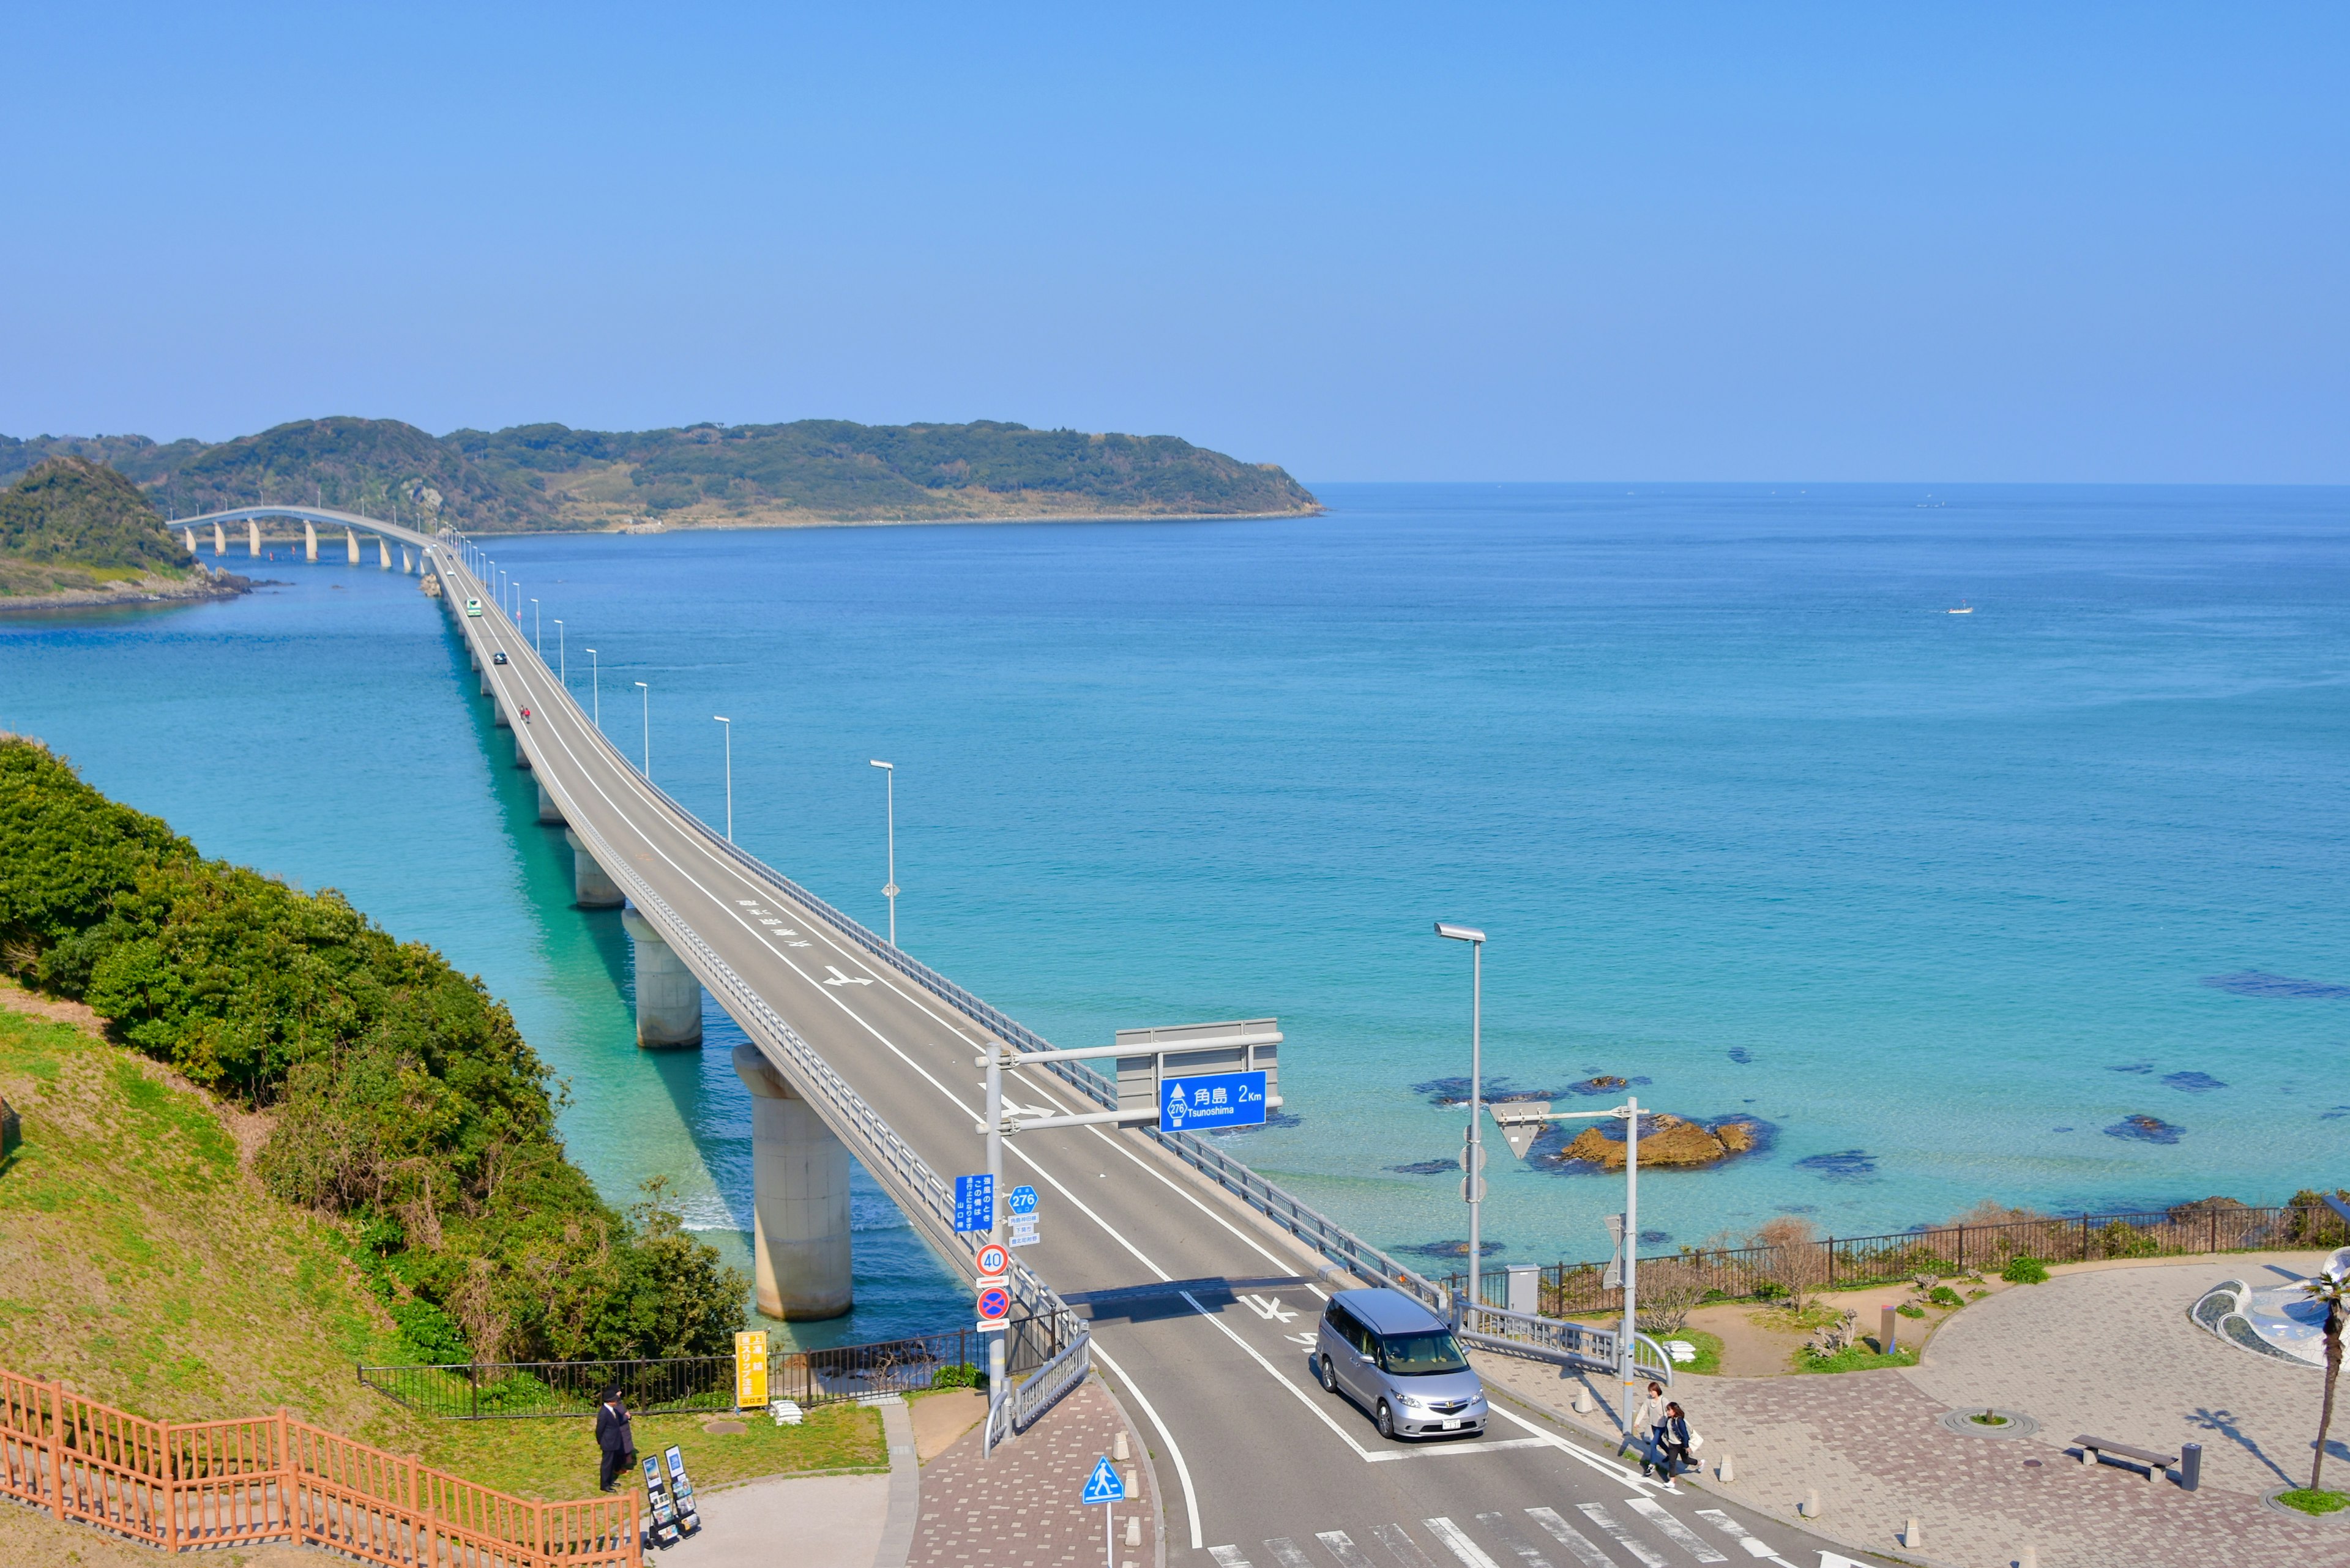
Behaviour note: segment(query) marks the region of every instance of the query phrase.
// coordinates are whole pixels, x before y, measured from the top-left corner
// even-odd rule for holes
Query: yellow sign
[[[736,1383],[736,1403],[738,1410],[763,1409],[768,1405],[768,1336],[765,1331],[739,1332],[735,1336]]]

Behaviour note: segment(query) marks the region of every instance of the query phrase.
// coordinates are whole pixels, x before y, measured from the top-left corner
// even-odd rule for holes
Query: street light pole
[[[899,891],[894,874],[894,765],[887,761],[870,760],[868,765],[884,771],[888,844],[888,879],[882,891],[889,901],[889,942],[894,949],[897,945],[895,920],[895,899]]]
[[[649,683],[637,680],[636,684],[643,693],[643,774],[647,780],[650,781],[650,695]]]
[[[724,726],[725,784],[725,834],[728,843],[733,843],[733,827],[731,771],[731,719],[723,716],[713,716],[714,721]]]
[[[1469,1211],[1468,1267],[1468,1294],[1471,1306],[1481,1307],[1481,1207],[1483,1187],[1483,1153],[1482,1140],[1482,950],[1487,938],[1482,929],[1439,921],[1434,926],[1439,937],[1470,942],[1472,949],[1472,996],[1471,1068],[1470,1078],[1470,1118],[1463,1159],[1465,1173],[1463,1190]]]
[[[600,668],[597,649],[590,648],[586,650],[591,658],[591,696],[593,722],[600,733]]]

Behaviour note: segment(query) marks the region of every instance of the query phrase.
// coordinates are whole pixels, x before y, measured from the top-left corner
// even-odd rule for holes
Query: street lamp
[[[1482,1132],[1482,950],[1487,937],[1482,929],[1440,921],[1433,928],[1440,938],[1466,941],[1472,946],[1472,973],[1471,1060],[1469,1124],[1463,1158],[1464,1172],[1463,1191],[1469,1212],[1468,1265],[1468,1299],[1472,1308],[1482,1304],[1480,1291],[1481,1254],[1481,1203],[1484,1183]]]
[[[650,779],[650,697],[649,683],[638,680],[635,684],[643,691],[643,773],[649,783]]]
[[[540,603],[536,597],[533,597],[529,600],[534,609],[534,652],[543,659],[543,649]]]
[[[893,948],[897,945],[895,921],[895,899],[899,891],[894,877],[894,765],[887,761],[870,760],[868,765],[884,771],[888,853],[888,879],[882,891],[889,901],[889,942]]]
[[[726,823],[725,833],[728,843],[733,843],[731,767],[731,719],[723,716],[713,716],[713,720],[724,726],[724,734]]]
[[[558,617],[555,621],[558,630],[558,670],[559,681],[567,687],[567,661],[565,652],[565,621]]]
[[[591,699],[593,706],[593,722],[600,732],[600,670],[598,650],[590,647],[587,651],[591,659]]]

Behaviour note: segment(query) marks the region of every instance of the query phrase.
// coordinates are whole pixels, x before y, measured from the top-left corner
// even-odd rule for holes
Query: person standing
[[[620,1388],[616,1385],[606,1389],[597,1414],[596,1434],[601,1455],[600,1492],[612,1493],[616,1478],[621,1471],[633,1468],[636,1459],[630,1418],[622,1400]]]
[[[1654,1443],[1667,1489],[1678,1490],[1673,1480],[1678,1472],[1693,1468],[1690,1431],[1681,1407],[1676,1402],[1667,1404],[1654,1431]]]
[[[1657,1426],[1664,1419],[1666,1406],[1662,1385],[1652,1381],[1648,1385],[1646,1397],[1634,1410],[1630,1428],[1619,1450],[1637,1445],[1642,1452],[1642,1472],[1644,1476],[1652,1473],[1654,1462],[1654,1436]]]

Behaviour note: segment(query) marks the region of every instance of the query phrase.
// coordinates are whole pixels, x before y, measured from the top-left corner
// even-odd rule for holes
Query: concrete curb
[[[912,1548],[920,1514],[920,1475],[910,1410],[902,1401],[879,1407],[889,1461],[889,1501],[885,1525],[874,1555],[874,1568],[905,1568]]]

